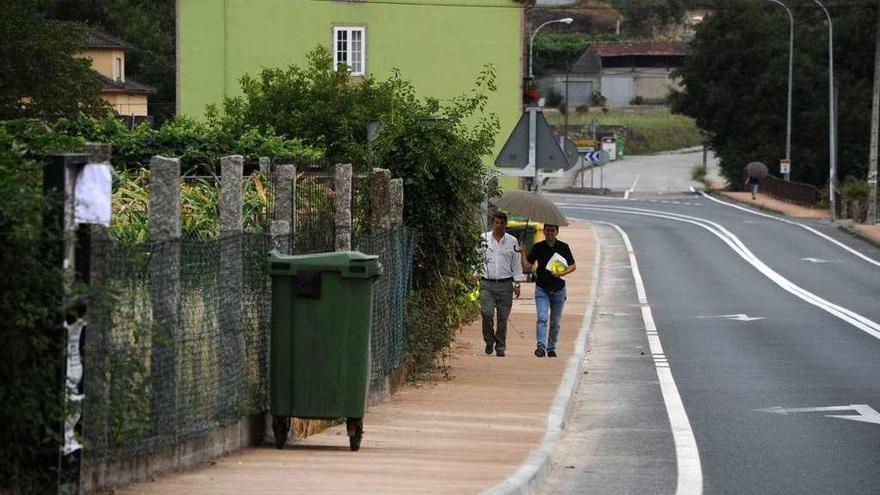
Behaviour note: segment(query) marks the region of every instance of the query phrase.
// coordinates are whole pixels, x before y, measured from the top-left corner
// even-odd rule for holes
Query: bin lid
[[[344,251],[298,255],[285,255],[273,250],[269,254],[270,274],[283,274],[294,275],[299,271],[340,272],[343,277],[362,278],[379,276],[383,271],[378,256],[365,254],[358,251]]]

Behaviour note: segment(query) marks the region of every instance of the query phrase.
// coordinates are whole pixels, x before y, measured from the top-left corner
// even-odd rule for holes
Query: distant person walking
[[[507,215],[498,211],[493,218],[492,229],[484,234],[482,239],[483,265],[480,276],[480,301],[483,337],[485,342],[485,354],[492,354],[493,348],[498,357],[504,357],[506,350],[507,323],[512,306],[512,300],[515,293],[518,298],[520,287],[513,277],[519,278],[522,263],[520,250],[515,237],[506,233]],[[493,323],[497,315],[497,325]]]
[[[527,273],[537,261],[535,296],[537,318],[536,327],[536,336],[537,342],[534,354],[538,357],[555,357],[560,328],[560,321],[567,296],[566,285],[563,277],[575,271],[577,267],[568,244],[557,239],[559,229],[557,225],[545,224],[543,230],[545,240],[535,244],[524,260],[522,268]],[[549,314],[549,337],[548,334],[548,312]]]
[[[743,169],[745,177],[744,185],[749,185],[752,195],[752,200],[756,199],[756,195],[759,189],[761,179],[767,176],[768,172],[767,166],[760,162],[749,162]]]

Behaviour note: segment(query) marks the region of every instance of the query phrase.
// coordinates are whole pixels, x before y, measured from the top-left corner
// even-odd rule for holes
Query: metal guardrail
[[[806,206],[815,206],[820,197],[819,191],[816,187],[809,184],[782,180],[771,176],[768,176],[760,180],[760,185],[761,191],[771,196],[790,202]]]

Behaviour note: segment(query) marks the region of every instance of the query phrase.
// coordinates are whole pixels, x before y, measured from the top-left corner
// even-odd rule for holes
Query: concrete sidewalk
[[[716,191],[719,196],[741,203],[763,209],[781,213],[787,216],[799,218],[807,218],[830,219],[828,210],[807,207],[790,203],[776,199],[762,193],[758,193],[755,199],[751,199],[751,192]],[[838,220],[835,225],[880,246],[880,224],[870,225],[857,223],[845,220]]]
[[[284,450],[277,450],[268,444],[224,457],[191,471],[170,475],[155,481],[132,485],[116,492],[126,494],[386,493],[474,494],[495,488],[494,492],[511,493],[526,489],[543,476],[571,395],[579,377],[582,356],[571,359],[575,343],[587,315],[595,282],[596,238],[590,226],[575,223],[561,230],[559,237],[571,246],[579,270],[567,277],[568,299],[563,317],[558,359],[534,357],[535,331],[534,285],[524,284],[521,298],[515,301],[509,323],[507,357],[485,356],[479,321],[463,329],[449,361],[451,379],[403,387],[390,401],[370,407],[364,420],[365,431],[360,452],[349,451],[344,425],[287,445]]]

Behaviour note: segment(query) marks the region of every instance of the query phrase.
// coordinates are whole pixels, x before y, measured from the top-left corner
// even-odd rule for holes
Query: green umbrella
[[[490,200],[501,210],[519,216],[547,224],[551,224],[561,226],[567,226],[568,222],[563,212],[552,202],[540,193],[518,190],[508,192],[497,198]]]

